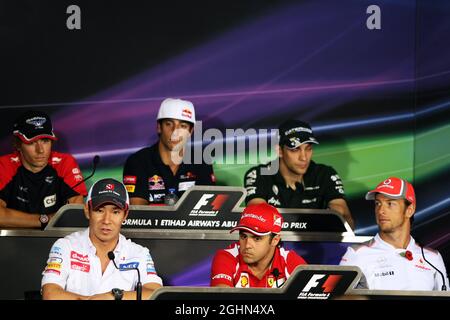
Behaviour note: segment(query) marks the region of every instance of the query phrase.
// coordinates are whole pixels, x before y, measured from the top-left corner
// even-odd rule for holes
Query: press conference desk
[[[225,247],[238,238],[238,234],[230,234],[229,230],[236,225],[243,209],[240,205],[245,197],[245,189],[232,187],[193,187],[183,195],[174,207],[131,206],[129,217],[122,227],[122,234],[136,242],[150,249],[158,273],[163,279],[165,285],[190,286],[206,286],[209,282],[210,263],[216,251]],[[44,231],[16,229],[0,230],[0,273],[2,278],[0,282],[0,299],[22,299],[24,291],[40,289],[41,272],[44,268],[52,244],[58,239],[76,231],[85,229],[88,224],[81,205],[66,205],[59,210]],[[336,264],[348,245],[367,241],[369,237],[356,236],[338,213],[322,210],[280,209],[285,219],[282,236],[285,246],[297,250],[309,263],[322,264]],[[226,199],[219,208],[212,206],[213,200],[219,196]]]
[[[152,300],[168,300],[197,301],[210,300],[215,301],[242,300],[258,302],[261,301],[265,302],[281,300],[327,300],[331,299],[346,300],[416,300],[420,299],[435,300],[450,300],[450,291],[416,291],[382,290],[353,289],[358,283],[362,275],[361,270],[355,266],[300,265],[281,288],[234,288],[212,287],[163,287],[158,289],[151,297]],[[333,283],[333,287],[323,285],[330,277],[335,277]]]

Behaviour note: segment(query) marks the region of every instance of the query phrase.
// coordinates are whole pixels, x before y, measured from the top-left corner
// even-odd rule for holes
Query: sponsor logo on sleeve
[[[132,193],[136,192],[135,191],[135,185],[125,185],[127,192]]]
[[[342,179],[338,176],[340,175],[335,174],[337,175],[334,175],[330,176],[331,180],[335,182],[338,181],[339,181]]]
[[[52,195],[45,197],[43,201],[44,203],[45,208],[51,207],[55,205],[56,203],[56,194]]]
[[[50,251],[50,255],[56,255],[60,256],[62,255],[61,250],[61,248],[57,246],[53,246]]]
[[[226,274],[217,274],[213,276],[212,279],[213,280],[220,279],[224,279],[230,281],[232,281],[232,277]]]
[[[61,271],[61,263],[57,262],[52,262],[50,259],[44,271],[44,273],[51,273],[55,274],[60,275]]]
[[[19,157],[12,157],[10,158],[11,162],[15,163],[19,163],[20,162]]]
[[[124,184],[136,184],[137,180],[137,177],[135,176],[124,176],[123,181]]]
[[[343,186],[342,185],[340,186],[335,186],[335,189],[338,190],[339,193],[344,194],[345,194],[345,192]]]
[[[48,261],[48,263],[57,263],[62,264],[63,260],[62,258],[58,257],[50,257]]]
[[[51,159],[52,164],[59,164],[62,160],[62,158],[58,157],[54,156],[56,157],[52,157],[52,161]]]
[[[147,260],[146,269],[147,275],[156,274],[156,272],[153,261],[151,261]]]

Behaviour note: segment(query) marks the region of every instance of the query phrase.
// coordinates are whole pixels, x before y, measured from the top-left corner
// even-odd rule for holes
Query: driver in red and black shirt
[[[266,203],[261,203],[248,206],[243,210],[238,227],[232,228],[231,232],[239,230],[239,242],[232,244],[226,249],[218,251],[213,260],[211,270],[211,286],[224,287],[253,287],[274,288],[281,287],[298,265],[306,264],[304,259],[292,250],[287,250],[280,246],[281,239],[280,234],[283,223],[283,218],[276,208]]]
[[[50,219],[58,210],[62,206],[67,203],[83,203],[83,197],[87,194],[86,189],[80,169],[74,157],[68,154],[52,151],[53,142],[57,139],[54,133],[50,118],[46,113],[35,111],[28,111],[21,115],[14,123],[14,142],[15,152],[0,157],[0,227],[39,228],[44,229]]]

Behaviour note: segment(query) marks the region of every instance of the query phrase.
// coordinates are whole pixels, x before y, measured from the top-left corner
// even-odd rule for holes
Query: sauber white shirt
[[[108,292],[114,288],[118,288],[128,291],[134,290],[138,280],[137,271],[133,269],[125,271],[121,271],[116,269],[112,261],[110,261],[104,273],[102,275],[100,258],[96,256],[96,250],[89,237],[89,228],[84,231],[76,232],[69,235],[56,241],[51,248],[47,265],[44,271],[41,286],[48,283],[53,283],[58,285],[67,291],[82,295],[90,296],[96,294]],[[156,272],[153,261],[148,249],[126,239],[123,235],[119,235],[119,241],[114,251],[116,264],[121,269],[129,269],[136,266],[140,271],[141,281],[143,285],[147,283],[157,283],[162,285],[162,281]]]
[[[380,238],[379,233],[372,239],[366,243],[348,248],[340,263],[342,265],[358,266],[364,274],[358,287],[380,290],[441,290],[442,284],[442,277],[437,271],[426,262],[422,255],[421,248],[411,236],[407,249],[397,249]],[[448,289],[448,280],[444,263],[440,253],[430,249],[424,248],[424,254],[426,259],[443,273],[447,287]],[[412,259],[409,261],[405,255],[406,250],[412,252]]]

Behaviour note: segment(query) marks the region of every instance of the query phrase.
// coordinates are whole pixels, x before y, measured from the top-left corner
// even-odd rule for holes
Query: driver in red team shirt
[[[306,264],[305,260],[295,252],[291,250],[287,250],[280,246],[281,238],[280,234],[283,223],[283,218],[276,208],[266,203],[261,203],[254,205],[249,205],[243,210],[238,227],[232,228],[231,233],[239,229],[239,242],[232,244],[226,249],[219,250],[213,259],[211,271],[211,286],[224,287],[253,287],[280,288],[298,265]]]
[[[16,120],[13,127],[14,143],[15,152],[0,157],[0,228],[39,228],[44,229],[51,218],[65,203],[78,204],[83,204],[83,197],[87,194],[86,189],[80,169],[74,157],[70,154],[53,151],[53,144],[57,138],[53,131],[51,119],[45,112],[31,110],[23,113]]]

